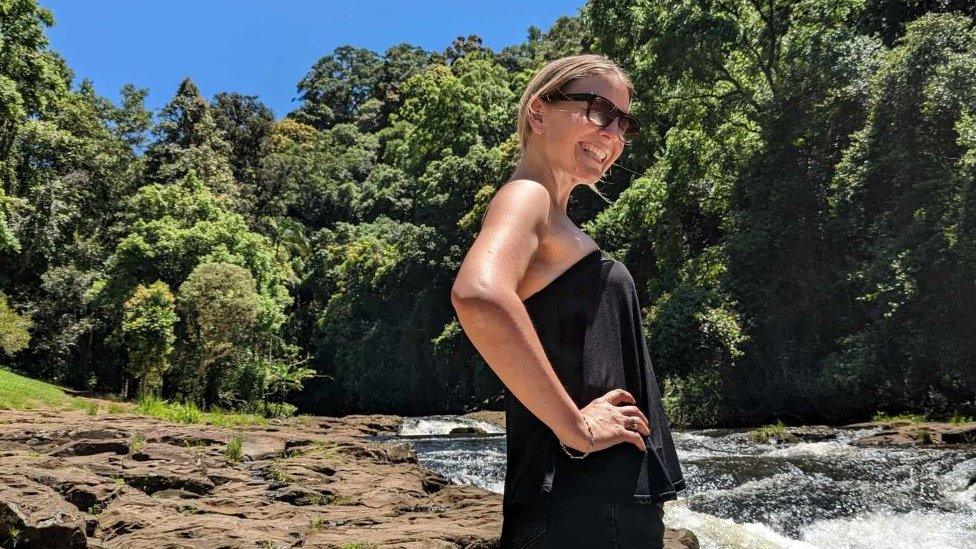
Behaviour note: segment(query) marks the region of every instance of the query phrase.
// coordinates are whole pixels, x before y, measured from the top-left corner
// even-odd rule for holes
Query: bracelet
[[[582,459],[589,455],[589,451],[577,456],[573,455],[565,445],[560,440],[560,445],[565,453],[571,458],[576,459]],[[589,423],[584,416],[583,418],[589,432],[589,436],[590,448],[594,447],[593,446],[593,437],[592,430]]]

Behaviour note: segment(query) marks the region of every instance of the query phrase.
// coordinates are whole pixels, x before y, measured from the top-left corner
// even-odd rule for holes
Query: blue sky
[[[156,110],[170,99],[182,78],[190,76],[208,99],[221,90],[259,96],[280,117],[295,108],[295,87],[314,62],[337,47],[348,44],[382,53],[390,46],[404,42],[441,52],[459,35],[478,34],[493,51],[525,40],[530,24],[545,30],[560,16],[578,14],[584,0],[491,0],[482,2],[385,0],[330,1],[294,0],[275,2],[252,0],[39,0],[40,4],[54,11],[55,26],[47,30],[51,48],[61,54],[76,73],[75,85],[84,77],[91,78],[98,93],[117,102],[119,89],[127,82],[149,89],[147,106]]]

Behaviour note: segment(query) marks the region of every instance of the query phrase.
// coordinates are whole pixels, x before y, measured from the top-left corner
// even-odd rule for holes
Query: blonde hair
[[[613,75],[619,78],[628,89],[628,98],[632,99],[635,94],[635,89],[628,75],[615,63],[604,55],[592,54],[581,54],[561,58],[551,61],[538,70],[527,85],[519,102],[517,125],[517,133],[520,155],[525,153],[531,131],[528,118],[532,113],[531,104],[534,99],[561,88],[572,80],[595,75]],[[588,184],[592,190],[609,202],[596,188],[594,184]]]

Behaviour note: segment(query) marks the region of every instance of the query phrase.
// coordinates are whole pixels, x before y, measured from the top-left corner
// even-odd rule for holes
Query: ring
[[[634,418],[630,418],[627,425],[627,430],[635,431],[636,429],[636,419]]]

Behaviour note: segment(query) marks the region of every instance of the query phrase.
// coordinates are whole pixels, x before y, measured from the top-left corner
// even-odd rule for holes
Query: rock
[[[187,468],[171,467],[156,467],[151,464],[141,464],[122,471],[121,475],[125,483],[137,488],[150,495],[161,490],[180,489],[202,495],[210,492],[216,487],[210,479]]]
[[[921,423],[900,423],[884,429],[873,435],[852,441],[852,445],[863,446],[890,445],[919,445],[939,447],[970,447],[976,444],[976,423],[958,425],[936,422],[923,422]]]
[[[483,429],[475,426],[459,426],[451,429],[448,434],[453,436],[460,435],[465,435],[486,436],[487,432]]]
[[[261,460],[276,457],[286,450],[286,446],[285,441],[279,438],[262,436],[245,436],[242,444],[241,451],[242,455],[251,460]]]
[[[943,443],[950,444],[976,444],[976,423],[970,423],[965,425],[946,429],[941,432],[941,439]]]
[[[462,416],[468,418],[492,424],[504,430],[506,426],[505,421],[505,411],[485,410],[478,410],[480,411],[470,412],[465,414]]]
[[[814,425],[810,426],[803,426],[787,427],[787,431],[792,435],[798,439],[805,442],[818,442],[835,439],[838,436],[836,430],[825,425]]]
[[[686,529],[676,529],[666,528],[664,536],[664,549],[699,549],[699,542],[696,536],[690,531]]]
[[[95,440],[84,439],[73,441],[63,445],[50,452],[49,455],[57,457],[72,456],[86,456],[108,452],[118,454],[127,454],[129,450],[127,441],[121,440]]]
[[[298,505],[320,505],[327,502],[333,494],[329,489],[322,492],[314,490],[295,484],[290,484],[280,489],[272,492],[268,495],[274,500],[286,502]]]
[[[22,474],[34,481],[49,487],[59,493],[64,500],[73,505],[80,511],[88,513],[103,507],[118,494],[121,488],[116,483],[78,467],[38,468],[31,467]]]
[[[84,518],[79,510],[62,499],[58,493],[46,486],[31,481],[20,475],[0,473],[0,539],[14,540],[16,548],[87,548],[86,526]]]
[[[197,456],[190,448],[171,444],[157,443],[145,443],[136,451],[131,454],[131,459],[138,461],[162,461],[176,463],[191,463],[195,461]]]

